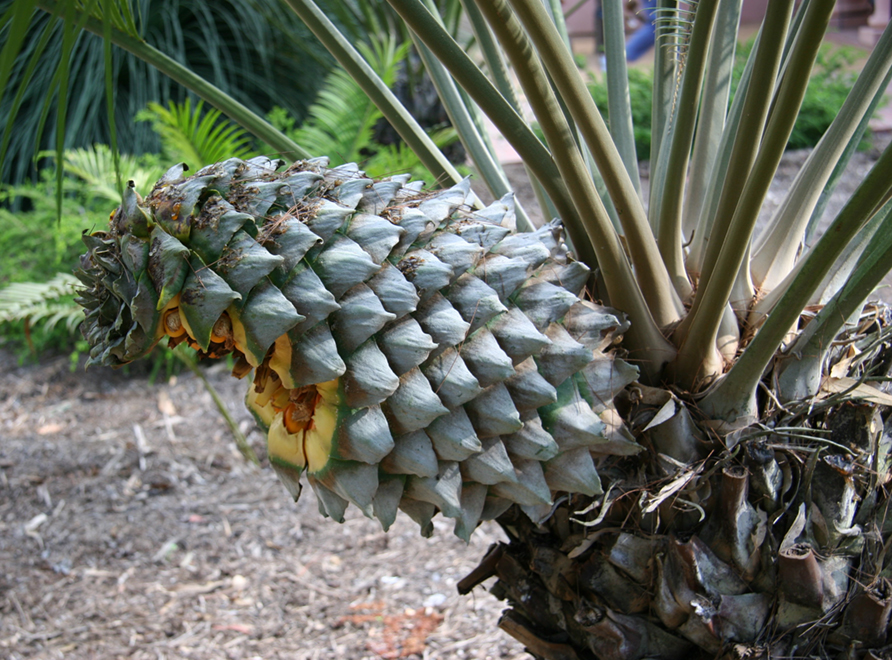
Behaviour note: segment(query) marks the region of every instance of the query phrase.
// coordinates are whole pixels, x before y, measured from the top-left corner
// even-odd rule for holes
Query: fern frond
[[[309,111],[309,119],[296,131],[295,140],[311,153],[330,156],[334,165],[338,159],[344,162],[360,161],[364,157],[363,152],[373,146],[373,128],[382,115],[355,81],[343,69],[337,69],[328,76],[323,87]],[[398,46],[392,38],[372,39],[372,45],[358,44],[358,48],[371,66],[387,86],[393,86],[399,67],[406,55],[410,41]]]
[[[120,196],[114,184],[115,177],[114,158],[109,146],[102,144],[96,144],[91,147],[65,150],[62,164],[65,172],[83,180],[93,194],[103,197],[115,204],[120,203]],[[120,170],[123,181],[133,180],[138,193],[147,194],[155,182],[163,172],[162,168],[144,167],[140,160],[130,155],[120,154]]]
[[[29,282],[15,283],[0,289],[0,324],[27,320],[31,324],[44,320],[48,330],[61,321],[65,321],[69,331],[74,331],[84,318],[82,309],[74,302],[73,297],[80,283],[73,275],[66,273],[58,273],[55,277],[44,283]]]
[[[413,180],[424,180],[426,184],[432,186],[437,183],[423,165],[417,155],[402,142],[377,146],[377,150],[373,156],[365,161],[361,161],[362,168],[372,177],[379,178],[405,173],[410,173]],[[455,142],[458,138],[456,130],[450,127],[428,133],[432,140],[441,149]]]
[[[250,136],[243,130],[227,120],[221,118],[221,114],[216,108],[203,112],[205,104],[201,100],[193,107],[189,98],[182,104],[171,102],[167,108],[157,103],[149,103],[147,109],[137,114],[137,120],[150,122],[161,139],[165,152],[171,159],[186,163],[196,169],[231,157],[248,158],[256,154],[251,147]]]

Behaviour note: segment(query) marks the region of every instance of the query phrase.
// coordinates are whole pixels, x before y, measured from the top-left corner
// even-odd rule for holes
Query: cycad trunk
[[[707,457],[684,465],[656,452],[652,441],[647,454],[598,467],[604,480],[615,485],[603,498],[564,497],[547,523],[537,526],[513,507],[498,520],[511,541],[497,545],[459,587],[466,592],[491,575],[499,577],[491,591],[510,605],[499,625],[523,643],[534,656],[548,660],[675,658],[886,658],[892,595],[887,548],[892,526],[885,485],[889,477],[890,427],[877,405],[851,402],[832,405],[818,401],[810,415],[807,405],[774,419],[783,429],[754,434],[728,449],[715,442],[700,447]],[[632,407],[630,413],[643,427],[654,412]]]

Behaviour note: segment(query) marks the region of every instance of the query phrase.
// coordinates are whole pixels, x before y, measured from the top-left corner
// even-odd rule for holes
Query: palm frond
[[[194,3],[183,0],[119,0],[114,3],[115,26],[146,41],[235,98],[255,113],[266,114],[275,104],[286,108],[292,114],[302,119],[332,60],[303,24],[289,12],[281,12],[271,0],[225,0],[213,3]],[[62,22],[42,12],[25,25],[23,44],[10,68],[10,77],[0,98],[0,124],[9,126],[7,155],[0,164],[0,180],[17,183],[35,172],[34,155],[55,145],[57,129],[53,120],[41,136],[41,110],[46,102],[51,117],[57,105],[55,95],[62,40]],[[121,149],[134,154],[158,151],[161,142],[149,124],[132,121],[149,103],[183,102],[188,95],[184,89],[135,56],[114,47],[112,69],[115,104],[114,124]],[[65,148],[111,142],[105,98],[105,80],[95,72],[105,70],[103,39],[83,31],[75,40],[70,57],[68,106],[65,125]],[[12,7],[15,0],[0,0],[0,16]],[[96,18],[102,18],[102,8],[95,9]]]

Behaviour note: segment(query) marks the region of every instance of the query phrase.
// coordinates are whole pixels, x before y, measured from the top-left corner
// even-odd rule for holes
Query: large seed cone
[[[163,338],[173,345],[185,342],[204,357],[237,356],[235,375],[254,374],[246,402],[268,435],[269,459],[292,495],[298,497],[303,477],[316,493],[322,513],[340,521],[349,503],[388,527],[401,508],[429,532],[436,512],[455,520],[455,533],[466,539],[481,520],[494,517],[516,502],[534,522],[548,517],[560,490],[598,495],[602,489],[593,457],[639,450],[622,436],[611,407],[613,396],[636,378],[637,370],[604,351],[625,328],[621,314],[579,298],[589,271],[568,256],[557,221],[529,234],[513,234],[513,201],[507,197],[478,212],[468,206],[468,181],[431,195],[400,177],[375,182],[351,165],[329,170],[322,159],[298,163],[279,173],[280,161],[234,159],[204,169],[185,179],[182,167],[171,169],[143,201],[130,189],[107,230],[84,237],[88,247],[79,275],[87,288],[80,295],[88,317],[83,329],[91,344],[90,362],[117,366],[141,357]]]
[[[458,586],[464,593],[494,574],[499,579],[491,591],[511,604],[500,625],[539,658],[569,660],[709,659],[830,658],[872,659],[889,657],[892,604],[892,508],[887,497],[892,425],[875,404],[851,402],[828,406],[829,401],[802,401],[772,412],[771,423],[722,441],[698,430],[683,404],[667,392],[634,385],[617,403],[647,451],[626,459],[612,458],[598,465],[607,493],[593,498],[576,493],[561,501],[548,519],[537,526],[515,505],[498,519],[511,542],[494,546],[478,568]],[[889,372],[882,358],[864,365],[865,373]],[[884,400],[884,394],[872,389],[874,400]]]

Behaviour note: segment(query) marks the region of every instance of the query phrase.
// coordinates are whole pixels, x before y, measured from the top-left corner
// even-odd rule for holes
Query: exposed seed
[[[220,317],[215,323],[212,329],[211,336],[211,341],[217,343],[225,343],[227,340],[232,338],[232,324],[228,314],[224,313]]]
[[[164,323],[165,331],[170,336],[174,338],[179,337],[185,333],[185,328],[182,323],[178,309],[179,308],[174,308],[165,312]]]

